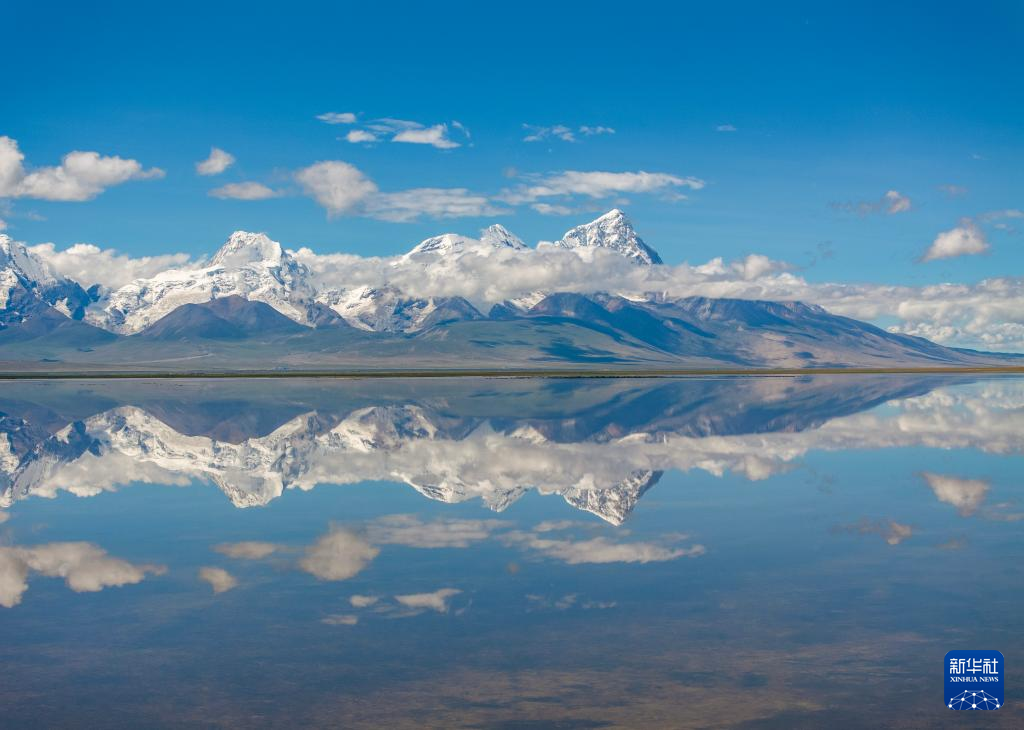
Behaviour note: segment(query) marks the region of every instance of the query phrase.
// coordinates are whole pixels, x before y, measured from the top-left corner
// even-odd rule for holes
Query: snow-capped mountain
[[[207,264],[191,268],[170,269],[148,279],[139,279],[107,295],[86,313],[88,323],[122,334],[135,334],[185,304],[199,304],[217,298],[235,295],[252,300],[264,302],[282,314],[299,323],[314,326],[324,313],[316,301],[316,292],[310,283],[309,270],[278,244],[263,234],[238,231],[232,235]]]
[[[436,297],[418,298],[408,297],[395,287],[372,287],[365,286],[344,290],[327,290],[320,293],[317,301],[342,317],[350,326],[367,331],[391,333],[415,333],[440,323],[477,319],[482,319],[483,315],[467,301],[460,297]]]
[[[13,240],[8,235],[0,234],[0,325],[20,323],[50,306],[71,319],[81,319],[91,300],[90,295],[78,283],[57,274],[43,260],[20,243]]]
[[[565,249],[586,250],[600,248],[611,250],[621,254],[634,263],[644,265],[659,264],[663,263],[659,254],[645,243],[636,233],[630,221],[620,209],[613,209],[592,222],[570,229],[555,245]]]

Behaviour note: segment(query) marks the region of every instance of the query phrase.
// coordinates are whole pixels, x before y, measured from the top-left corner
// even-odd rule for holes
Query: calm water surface
[[[89,727],[272,726],[532,728],[672,727],[1024,726],[1024,379],[887,376],[602,380],[26,382],[0,384],[0,721],[3,727]],[[967,718],[943,706],[943,655],[954,648],[1001,650],[1007,661],[1005,708]]]

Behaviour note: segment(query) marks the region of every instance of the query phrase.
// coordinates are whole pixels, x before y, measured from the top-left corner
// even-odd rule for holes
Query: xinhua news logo
[[[989,650],[955,650],[947,653],[945,659],[944,703],[952,710],[998,710],[1004,705],[1004,684],[1005,668],[1003,655],[999,651]]]

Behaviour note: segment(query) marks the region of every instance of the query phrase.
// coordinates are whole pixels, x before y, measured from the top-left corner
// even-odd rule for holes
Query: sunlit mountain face
[[[16,681],[0,689],[7,717],[13,724],[161,725],[168,701],[212,725],[340,724],[349,727],[420,726],[426,709],[436,726],[504,727],[531,717],[537,726],[694,726],[713,708],[722,726],[854,727],[877,724],[894,703],[906,703],[928,726],[942,726],[946,707],[924,701],[946,651],[957,646],[992,645],[1008,657],[1024,654],[1021,618],[1024,505],[1024,380],[1014,376],[817,376],[585,379],[22,381],[0,383],[0,663]],[[40,708],[38,699],[55,681],[65,688],[67,703]],[[995,721],[1011,726],[1022,717],[1008,702]],[[872,679],[850,687],[835,669]]]

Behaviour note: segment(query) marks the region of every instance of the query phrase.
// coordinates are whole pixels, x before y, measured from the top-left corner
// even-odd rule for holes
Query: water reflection
[[[1024,624],[1017,609],[1024,594],[1021,484],[1024,462],[1024,379],[820,375],[815,377],[589,380],[46,382],[0,384],[0,669],[19,680],[0,687],[10,725],[162,726],[167,724],[494,727],[763,727],[883,727],[895,706],[906,708],[908,724],[950,725],[935,677],[949,648],[986,645],[1002,650],[1013,668],[1007,686],[1024,686]],[[991,722],[1019,726],[1023,712],[1009,703]],[[45,701],[55,686],[67,703]]]
[[[453,503],[476,498],[500,513],[530,489],[561,496],[570,504],[618,526],[667,469],[698,469],[718,475],[728,471],[757,481],[790,469],[810,451],[901,447],[974,448],[996,453],[1018,452],[1024,404],[1014,381],[993,382],[968,394],[952,394],[940,388],[950,380],[884,376],[858,378],[730,378],[681,381],[578,381],[531,383],[532,390],[498,381],[412,384],[374,393],[361,383],[339,382],[317,391],[311,383],[250,382],[135,385],[127,394],[122,388],[43,383],[19,386],[15,398],[8,388],[0,401],[0,507],[33,495],[51,497],[63,490],[85,497],[135,482],[184,485],[197,478],[215,483],[238,508],[266,505],[289,489],[310,490],[320,484],[350,484],[371,480],[404,482],[432,500]],[[968,500],[972,512],[984,501],[985,485],[933,473],[927,480],[942,500]],[[863,413],[888,400],[897,403],[893,411]]]

